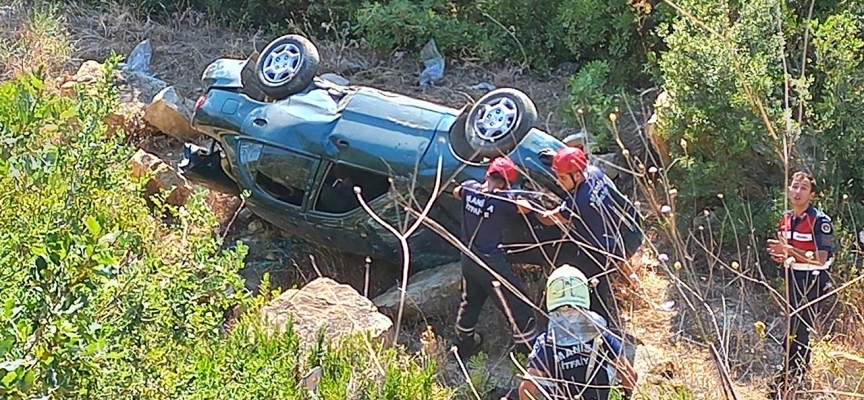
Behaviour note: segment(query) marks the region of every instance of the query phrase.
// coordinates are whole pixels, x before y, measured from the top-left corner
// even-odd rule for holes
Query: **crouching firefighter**
[[[454,189],[453,195],[462,202],[462,223],[461,242],[493,270],[509,282],[509,286],[502,283],[496,288],[497,278],[463,252],[461,256],[462,285],[461,301],[455,323],[456,336],[455,343],[459,357],[464,360],[471,356],[482,341],[480,335],[475,330],[484,303],[489,297],[511,324],[513,339],[519,352],[527,355],[536,336],[536,320],[533,308],[523,300],[526,292],[520,279],[515,275],[505,257],[502,247],[505,225],[515,216],[530,212],[530,207],[524,199],[514,199],[512,194],[505,192],[518,177],[517,167],[509,158],[499,157],[492,161],[487,171],[485,182],[481,184],[475,180],[467,180]],[[513,287],[521,293],[518,297],[508,286]]]
[[[589,310],[591,302],[587,277],[578,269],[569,265],[563,265],[554,270],[547,280],[546,291],[546,306],[550,315],[547,330],[538,336],[528,359],[527,374],[519,385],[518,394],[520,400],[539,399],[568,400],[572,399],[595,400],[606,400],[610,398],[611,382],[609,367],[613,367],[623,385],[625,398],[630,398],[638,376],[623,351],[621,342],[606,329],[606,321],[599,315]]]

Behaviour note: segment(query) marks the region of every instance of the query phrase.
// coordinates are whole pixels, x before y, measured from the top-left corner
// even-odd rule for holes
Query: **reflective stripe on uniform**
[[[514,331],[512,335],[513,340],[518,343],[522,343],[527,344],[529,348],[538,335],[537,331],[536,326],[532,321],[530,329],[524,332],[519,332],[519,330]]]
[[[832,262],[830,259],[829,261],[824,264],[820,265],[811,264],[807,263],[801,263],[795,262],[787,264],[790,269],[797,271],[815,271],[828,270]]]
[[[474,332],[475,328],[474,327],[468,328],[464,328],[458,325],[458,324],[454,326],[457,333],[458,334],[470,334]]]

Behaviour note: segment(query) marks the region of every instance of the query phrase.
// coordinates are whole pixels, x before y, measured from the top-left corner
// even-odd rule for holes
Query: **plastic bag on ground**
[[[425,67],[420,76],[419,83],[420,86],[425,86],[432,85],[443,77],[445,66],[445,60],[437,48],[434,39],[430,39],[420,52]]]
[[[148,39],[145,39],[137,45],[130,53],[123,67],[126,71],[134,71],[144,73],[148,72],[152,56],[152,46]]]

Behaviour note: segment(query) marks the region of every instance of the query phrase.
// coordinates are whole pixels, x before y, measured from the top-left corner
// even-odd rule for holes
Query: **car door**
[[[394,251],[391,241],[381,236],[374,225],[381,225],[374,221],[371,215],[363,209],[354,192],[354,186],[362,187],[362,196],[369,207],[379,213],[387,209],[387,204],[393,203],[390,197],[390,181],[389,176],[347,163],[325,162],[317,180],[317,187],[310,198],[309,206],[306,213],[306,218],[315,228],[316,240],[355,254],[370,255],[386,255]],[[386,219],[389,215],[379,215]]]
[[[304,212],[320,163],[319,158],[267,143],[245,139],[238,144],[238,170],[243,186],[249,189],[251,194],[247,201],[249,208],[267,221],[287,231],[305,238],[313,226],[307,221]]]

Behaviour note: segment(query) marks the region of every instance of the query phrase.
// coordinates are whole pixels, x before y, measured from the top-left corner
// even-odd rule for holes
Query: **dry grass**
[[[61,72],[68,69],[71,65],[70,60],[71,50],[69,46],[70,34],[58,21],[62,21],[62,15],[56,12],[54,8],[45,6],[31,7],[5,5],[0,7],[0,80],[8,79],[18,72],[42,70],[51,76],[57,76]]]

